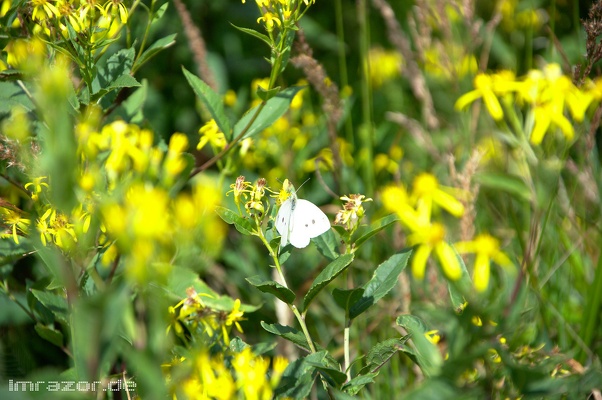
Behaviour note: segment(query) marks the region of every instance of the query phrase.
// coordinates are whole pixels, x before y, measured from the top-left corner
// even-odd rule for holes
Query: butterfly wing
[[[295,205],[292,209],[289,226],[289,234],[287,239],[294,246],[298,248],[305,248],[309,243],[311,238],[319,236],[329,230],[331,226],[327,216],[315,205],[309,201],[301,199],[297,199]]]
[[[287,246],[289,239],[289,235],[291,228],[293,205],[294,203],[292,197],[283,202],[277,214],[275,225],[278,232],[281,236],[281,247]]]

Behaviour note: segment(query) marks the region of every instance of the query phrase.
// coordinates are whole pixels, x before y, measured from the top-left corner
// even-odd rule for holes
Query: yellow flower
[[[475,90],[469,92],[463,95],[456,101],[455,106],[456,110],[461,110],[471,103],[478,99],[482,98],[488,111],[497,122],[503,118],[503,111],[497,96],[506,94],[519,88],[519,84],[515,81],[513,72],[507,71],[502,71],[492,75],[480,73],[474,78],[474,82]]]
[[[216,152],[223,149],[227,144],[224,133],[220,131],[218,126],[214,119],[212,119],[209,121],[199,129],[199,133],[201,137],[197,146],[197,150],[201,150],[208,142]]]
[[[348,196],[343,196],[339,199],[346,201],[343,209],[338,212],[335,218],[335,224],[343,225],[347,231],[355,231],[365,212],[362,203],[372,201],[372,198],[365,198],[365,196],[360,194],[351,194]]]
[[[60,14],[58,10],[53,3],[55,1],[43,0],[32,0],[31,3],[33,4],[32,19],[42,21],[49,19],[60,16]]]
[[[126,24],[128,19],[128,11],[122,1],[116,0],[109,0],[104,7],[104,11],[106,15],[110,15],[114,17],[119,14],[121,24]]]
[[[512,263],[506,254],[501,251],[499,245],[499,241],[495,238],[487,234],[480,234],[472,241],[459,242],[455,244],[456,250],[460,253],[475,253],[476,256],[473,273],[473,279],[475,288],[481,292],[487,289],[490,276],[490,263],[492,260],[499,265],[503,267],[511,267]]]
[[[403,59],[399,53],[395,51],[388,51],[381,48],[373,48],[369,50],[368,56],[369,74],[371,83],[375,87],[380,87],[385,83],[400,76]]]
[[[385,187],[382,191],[381,196],[384,207],[389,211],[395,212],[406,226],[419,226],[419,217],[416,211],[412,208],[408,194],[404,187],[393,185]]]
[[[441,189],[435,176],[427,173],[422,173],[415,178],[413,184],[413,190],[412,195],[418,205],[419,211],[421,207],[425,207],[425,213],[430,216],[433,203],[444,209],[456,217],[460,217],[464,212],[464,207],[461,202],[456,199],[451,195]]]
[[[41,177],[33,178],[33,182],[29,182],[24,185],[24,188],[27,189],[30,187],[34,188],[30,191],[32,192],[31,196],[32,200],[37,201],[39,197],[39,194],[43,192],[43,188],[49,188],[49,185],[46,183],[42,181],[48,178],[44,176]]]
[[[281,22],[276,14],[268,12],[267,12],[257,19],[257,24],[261,21],[263,21],[267,31],[271,31],[274,29],[275,25],[280,26],[281,26]]]
[[[2,207],[0,209],[3,215],[2,219],[4,224],[11,226],[12,236],[15,243],[19,245],[18,231],[27,235],[28,231],[28,227],[31,222],[28,218],[24,218],[16,211]]]
[[[448,278],[455,281],[461,277],[462,271],[454,251],[451,247],[445,240],[445,228],[440,223],[429,223],[421,226],[414,227],[413,232],[408,238],[408,242],[412,245],[417,246],[413,253],[412,262],[412,272],[415,278],[420,280],[424,278],[427,260],[433,250],[441,265],[443,271]]]

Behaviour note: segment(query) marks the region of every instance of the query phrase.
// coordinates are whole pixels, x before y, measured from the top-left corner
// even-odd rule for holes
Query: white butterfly
[[[297,198],[293,185],[286,179],[282,187],[288,192],[288,197],[282,204],[278,212],[275,225],[278,232],[281,236],[281,248],[285,246],[290,242],[294,246],[298,248],[304,248],[310,243],[310,239],[319,236],[329,230],[331,226],[327,216],[315,205],[309,201]]]

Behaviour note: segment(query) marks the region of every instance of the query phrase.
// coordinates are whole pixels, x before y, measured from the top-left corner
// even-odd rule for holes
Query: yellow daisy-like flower
[[[424,206],[424,212],[430,217],[433,203],[444,209],[456,217],[460,217],[464,212],[464,207],[461,202],[448,193],[441,189],[435,176],[427,173],[422,173],[415,178],[413,184],[413,190],[412,194],[416,201],[419,210]]]
[[[456,250],[460,253],[474,253],[476,256],[473,275],[474,285],[477,290],[482,292],[487,289],[490,277],[490,263],[493,261],[503,267],[507,267],[512,266],[512,262],[506,254],[500,250],[499,240],[487,234],[481,234],[471,241],[460,242],[455,244]]]

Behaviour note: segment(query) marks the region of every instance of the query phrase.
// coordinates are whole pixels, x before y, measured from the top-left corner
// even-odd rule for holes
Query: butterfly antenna
[[[310,180],[310,178],[307,178],[296,190],[296,192],[298,192],[302,186]]]

